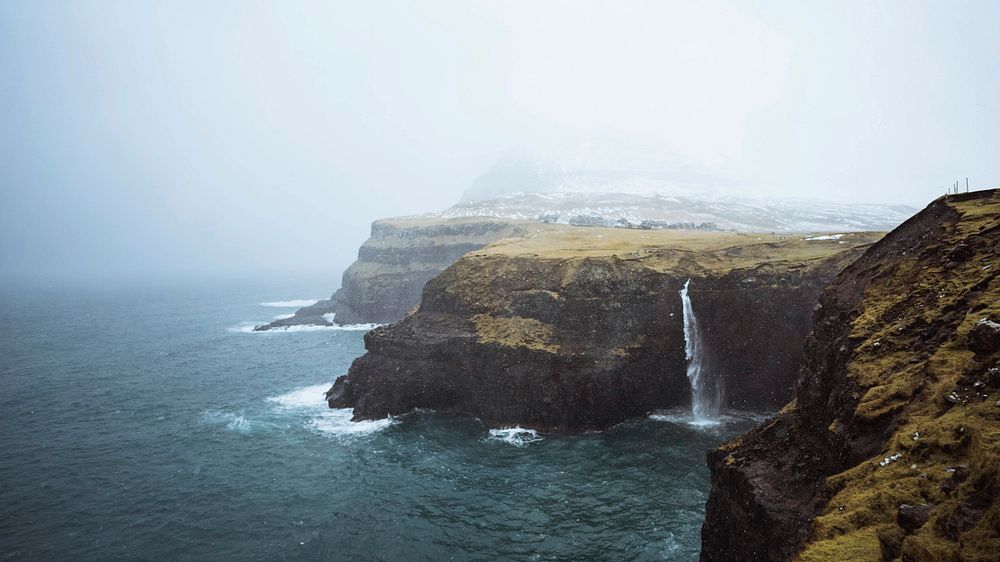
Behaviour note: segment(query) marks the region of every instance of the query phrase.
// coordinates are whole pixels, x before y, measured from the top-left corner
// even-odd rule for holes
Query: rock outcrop
[[[942,197],[868,249],[860,259],[842,271],[821,296],[795,398],[776,418],[708,454],[713,481],[703,531],[702,561],[775,560],[996,560],[1000,549],[1000,355],[993,325],[1000,320],[1000,190]]]
[[[513,220],[481,218],[441,219],[437,218],[378,219],[372,225],[370,238],[362,244],[356,261],[344,272],[341,286],[331,298],[298,310],[292,317],[281,319],[254,329],[265,330],[296,325],[331,325],[334,321],[340,324],[385,323],[399,320],[418,303],[424,284],[467,253],[500,239],[524,234],[526,222]]]
[[[365,336],[367,354],[355,361],[347,375],[338,379],[328,396],[331,407],[353,407],[356,419],[380,418],[423,407],[472,414],[491,424],[574,430],[602,428],[656,408],[689,404],[690,393],[685,371],[683,323],[679,290],[690,277],[690,294],[701,323],[715,372],[724,373],[730,407],[775,407],[789,400],[819,291],[880,235],[861,232],[812,240],[805,237],[702,232],[647,231],[538,225],[524,238],[504,240],[465,256],[426,285],[419,308],[399,323],[373,330]]]

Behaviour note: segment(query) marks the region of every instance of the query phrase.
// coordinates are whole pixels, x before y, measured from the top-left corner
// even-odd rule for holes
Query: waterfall
[[[695,419],[699,421],[705,421],[712,420],[718,417],[721,401],[721,387],[718,381],[711,380],[709,371],[706,367],[706,355],[701,332],[688,291],[690,280],[689,278],[680,291],[683,308],[683,323],[685,343],[685,353],[687,362],[687,376],[690,383],[692,399],[692,412]]]

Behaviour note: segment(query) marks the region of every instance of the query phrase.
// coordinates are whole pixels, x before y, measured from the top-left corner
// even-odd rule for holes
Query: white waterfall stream
[[[718,418],[721,401],[721,386],[719,382],[710,379],[710,373],[707,368],[706,353],[700,327],[688,291],[691,282],[689,278],[680,291],[683,308],[683,314],[685,346],[685,353],[687,362],[687,377],[690,383],[692,399],[692,413],[696,421],[709,421]]]

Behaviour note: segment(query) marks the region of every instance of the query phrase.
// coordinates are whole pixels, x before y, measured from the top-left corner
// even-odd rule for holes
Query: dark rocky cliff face
[[[341,288],[329,299],[301,309],[289,318],[278,320],[255,329],[264,330],[295,325],[331,325],[330,314],[335,314],[335,321],[340,324],[385,323],[397,321],[419,303],[421,292],[426,283],[465,254],[500,239],[524,234],[526,222],[498,219],[464,218],[460,219],[384,219],[373,222],[370,237],[360,248],[357,260],[344,272]]]
[[[1000,300],[1000,192],[995,190],[942,198],[886,236],[840,274],[822,294],[794,401],[776,418],[709,454],[712,484],[703,531],[702,560],[997,560],[1000,544],[1000,358]]]
[[[365,336],[367,354],[354,362],[348,375],[339,379],[329,394],[330,407],[353,407],[357,419],[380,418],[424,407],[472,414],[491,424],[574,430],[602,428],[660,407],[687,405],[690,400],[686,369],[680,288],[691,277],[690,294],[717,372],[724,372],[729,406],[771,408],[788,401],[801,358],[802,342],[811,325],[811,314],[821,288],[878,236],[856,232],[840,240],[808,241],[800,237],[752,236],[718,233],[679,233],[549,227],[521,239],[504,241],[467,255],[426,285],[419,309],[399,323],[374,330]]]

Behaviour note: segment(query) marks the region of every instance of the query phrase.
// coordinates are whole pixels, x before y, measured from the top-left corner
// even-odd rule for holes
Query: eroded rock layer
[[[424,284],[467,253],[503,238],[523,235],[526,224],[522,221],[480,218],[442,219],[403,218],[377,220],[372,225],[371,236],[360,248],[357,260],[344,273],[341,286],[331,298],[298,310],[292,317],[278,320],[256,329],[262,330],[298,325],[330,325],[334,321],[340,324],[385,323],[399,320],[418,303]]]
[[[427,407],[476,415],[488,423],[574,430],[605,427],[660,407],[689,404],[690,394],[685,372],[684,339],[679,288],[691,278],[690,294],[702,326],[713,372],[724,377],[730,407],[776,407],[789,399],[819,290],[879,235],[863,233],[821,237],[649,231],[538,225],[523,238],[505,240],[469,254],[426,284],[419,309],[399,323],[366,334],[366,352],[330,390],[330,407],[353,407],[357,419],[378,418]]]
[[[804,364],[794,402],[773,420],[708,454],[713,481],[703,531],[702,560],[997,560],[1000,541],[1000,323],[1000,192],[993,190],[940,198],[869,249],[859,260],[842,271],[821,296],[813,331],[807,340]]]

